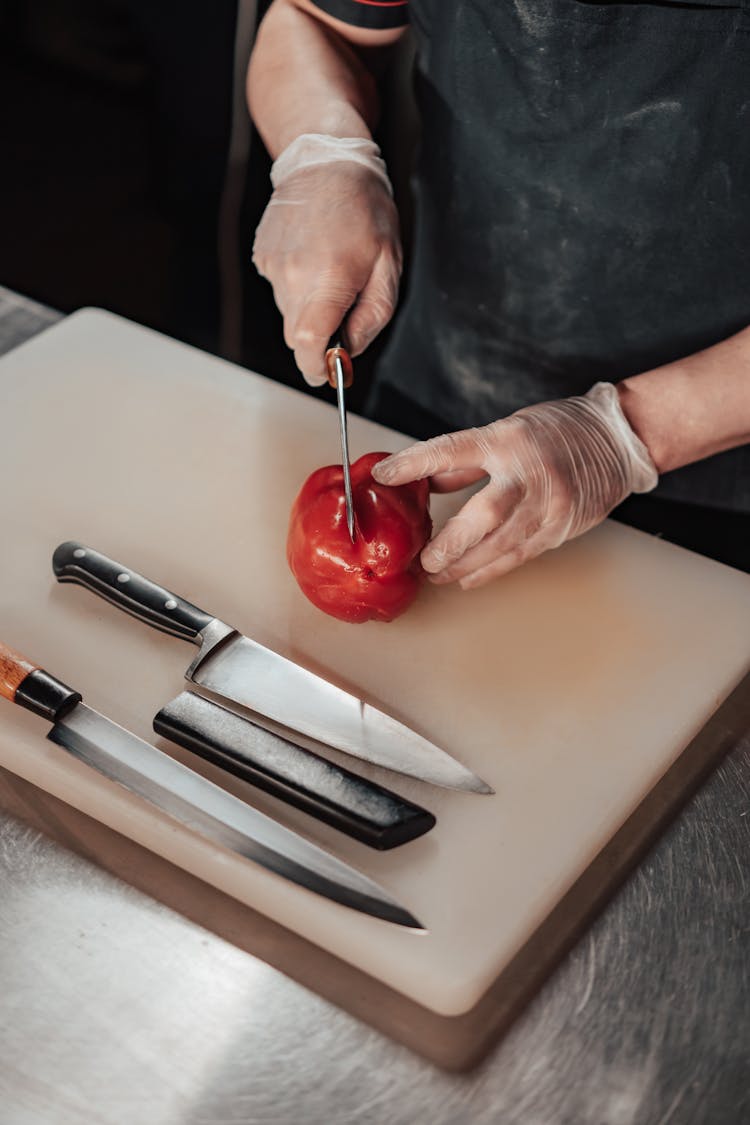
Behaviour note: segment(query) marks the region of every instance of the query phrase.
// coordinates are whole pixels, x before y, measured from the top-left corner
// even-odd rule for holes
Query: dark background
[[[0,267],[3,283],[66,312],[95,303],[202,346],[214,347],[219,315],[215,256],[216,220],[230,126],[231,65],[235,12],[232,0],[213,0],[210,20],[204,4],[167,0],[151,5],[123,0],[6,0],[0,6],[0,95],[4,173],[0,180]]]

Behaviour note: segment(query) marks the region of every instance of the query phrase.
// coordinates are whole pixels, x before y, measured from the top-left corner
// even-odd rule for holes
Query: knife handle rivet
[[[174,610],[177,606],[177,602],[173,599],[169,598],[164,604],[164,608],[167,610]]]
[[[85,549],[79,548],[74,550],[73,554],[75,558],[79,559],[85,557],[87,553]]]
[[[124,572],[117,575],[117,583],[124,584],[130,581],[130,575]]]

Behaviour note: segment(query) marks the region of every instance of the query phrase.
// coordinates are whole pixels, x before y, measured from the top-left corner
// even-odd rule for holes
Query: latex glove
[[[389,321],[396,306],[402,262],[399,223],[385,167],[373,142],[357,139],[304,135],[293,142],[274,164],[271,175],[275,188],[256,232],[252,258],[260,274],[271,282],[276,302],[284,318],[284,336],[306,381],[317,386],[327,381],[324,358],[329,341],[349,312],[346,324],[346,345],[353,356],[361,353]]]
[[[434,582],[443,583],[458,580],[463,589],[479,586],[596,525],[632,492],[646,492],[656,486],[658,474],[648,451],[626,421],[614,385],[599,382],[584,396],[534,405],[485,427],[448,434],[412,446],[373,466],[373,476],[384,484],[399,484],[431,476],[434,491],[455,491],[488,475],[488,481],[422,550],[421,563]]]

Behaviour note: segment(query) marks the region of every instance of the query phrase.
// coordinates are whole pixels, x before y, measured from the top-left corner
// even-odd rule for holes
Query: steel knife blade
[[[80,543],[69,541],[60,545],[53,554],[53,570],[59,581],[77,583],[156,628],[199,645],[199,652],[185,673],[187,679],[254,712],[255,721],[262,725],[265,719],[358,758],[439,786],[486,794],[494,790],[460,762],[404,724],[315,673],[248,638],[230,626],[135,571]]]
[[[84,704],[80,694],[0,642],[0,695],[54,724],[46,737],[91,768],[149,802],[189,828],[265,868],[317,894],[374,917],[415,929],[425,929],[411,914],[369,877],[247,804]]]
[[[356,529],[351,480],[347,419],[345,400],[345,390],[352,385],[353,377],[352,359],[340,340],[334,337],[325,356],[329,382],[336,390],[344,483],[347,525],[351,541],[355,541]]]

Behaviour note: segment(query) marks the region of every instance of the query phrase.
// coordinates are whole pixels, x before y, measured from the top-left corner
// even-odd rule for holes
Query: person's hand
[[[650,491],[657,483],[658,473],[645,446],[630,427],[620,407],[617,391],[612,384],[598,383],[584,396],[534,405],[485,427],[448,434],[409,447],[374,466],[372,475],[383,484],[397,485],[430,476],[433,491],[455,491],[488,476],[488,481],[422,550],[421,563],[433,581],[443,584],[457,579],[463,589],[479,586],[596,525],[630,493]]]
[[[329,341],[347,314],[345,343],[352,356],[361,353],[389,321],[395,309],[402,262],[398,215],[385,181],[368,168],[355,162],[341,161],[305,167],[289,176],[275,189],[256,232],[253,259],[260,274],[272,283],[276,303],[284,317],[284,339],[293,352],[299,369],[310,384],[318,385],[327,381],[324,357]]]

